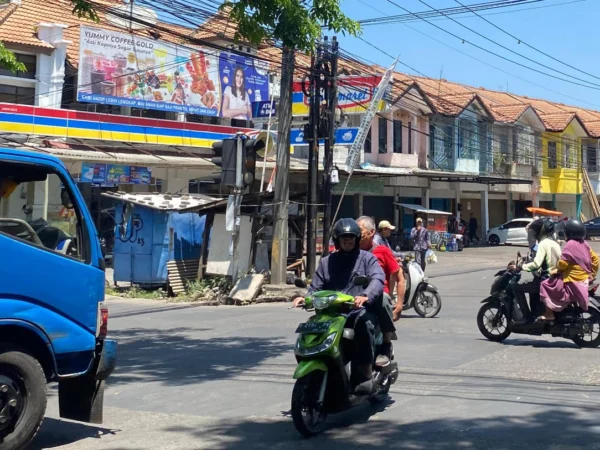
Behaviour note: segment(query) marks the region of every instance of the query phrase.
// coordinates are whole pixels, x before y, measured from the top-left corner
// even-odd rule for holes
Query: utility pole
[[[277,148],[274,204],[274,228],[271,261],[271,284],[282,284],[286,282],[288,236],[288,212],[289,190],[290,134],[292,115],[292,95],[294,67],[294,50],[284,46],[282,53],[282,61],[278,131]]]
[[[233,252],[232,257],[232,283],[234,286],[238,278],[239,243],[241,219],[241,209],[242,193],[244,188],[243,171],[243,165],[245,162],[243,156],[243,140],[246,137],[239,131],[236,136],[237,140],[236,165],[234,195],[234,227],[232,239]]]
[[[333,168],[333,153],[335,141],[335,120],[337,104],[337,72],[339,48],[338,42],[335,35],[329,47],[326,40],[326,49],[329,62],[329,82],[327,90],[327,137],[325,141],[324,166],[323,195],[324,210],[323,231],[323,257],[329,253],[329,243],[331,224],[331,214],[332,192],[333,185],[331,179]]]
[[[309,89],[310,97],[309,123],[307,128],[307,132],[309,146],[308,161],[308,184],[307,207],[307,256],[306,273],[312,275],[316,268],[316,235],[317,215],[318,167],[320,111],[322,101],[321,96],[321,74],[319,68],[321,64],[322,50],[321,44],[319,44],[311,59],[311,66],[310,85]]]

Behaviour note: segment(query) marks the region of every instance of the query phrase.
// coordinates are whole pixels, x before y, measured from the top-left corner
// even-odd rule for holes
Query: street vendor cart
[[[425,225],[430,234],[430,242],[434,248],[442,251],[450,248],[449,243],[457,242],[456,250],[462,250],[462,242],[463,236],[460,234],[452,234],[448,232],[448,219],[452,214],[448,212],[426,208],[420,205],[401,203],[394,203],[405,211],[408,214],[412,213],[414,217],[415,223],[417,218],[422,218]],[[410,228],[403,230],[403,248],[410,249],[408,244],[410,240]]]

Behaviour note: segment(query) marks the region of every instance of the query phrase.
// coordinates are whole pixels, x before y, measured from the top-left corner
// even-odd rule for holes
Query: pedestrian
[[[396,229],[390,222],[386,220],[381,220],[378,226],[378,230],[374,237],[373,242],[374,246],[378,246],[383,245],[387,247],[391,250],[394,257],[398,258],[402,257],[402,254],[394,251],[391,246],[387,238],[391,236],[392,231]]]
[[[469,233],[468,231],[469,239],[472,243],[473,242],[475,237],[476,237],[476,233],[478,228],[478,224],[477,220],[471,212],[470,216],[469,225]]]
[[[431,248],[429,237],[429,233],[426,228],[423,224],[423,220],[420,217],[416,219],[416,226],[411,230],[410,237],[413,242],[413,249],[415,253],[415,258],[416,262],[420,265],[423,271],[425,271],[426,263],[426,255],[427,251]]]

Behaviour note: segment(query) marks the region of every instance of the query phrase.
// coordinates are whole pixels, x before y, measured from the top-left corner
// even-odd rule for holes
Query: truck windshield
[[[63,183],[63,179],[55,172],[41,166],[3,161],[0,170],[0,233],[19,240],[54,251],[62,255],[86,261],[89,253],[89,240],[81,224],[79,211],[71,191]]]

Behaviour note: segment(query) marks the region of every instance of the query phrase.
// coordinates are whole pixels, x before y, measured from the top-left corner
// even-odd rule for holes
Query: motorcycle
[[[600,346],[600,302],[593,296],[598,286],[590,287],[589,307],[587,312],[583,311],[578,305],[571,304],[562,311],[555,313],[555,321],[536,321],[535,315],[531,310],[525,294],[514,289],[521,278],[521,273],[518,268],[513,270],[501,270],[495,274],[496,279],[492,285],[489,297],[482,301],[483,305],[477,315],[477,324],[482,335],[491,341],[502,342],[512,333],[541,336],[545,334],[571,340],[580,347],[594,348]],[[518,267],[522,260],[520,253],[518,253],[516,266]]]
[[[403,302],[403,311],[413,308],[418,315],[424,318],[433,318],[438,314],[442,306],[441,298],[436,287],[430,284],[420,265],[410,256],[405,256],[402,261],[402,266],[405,278],[405,294]]]
[[[319,291],[305,298],[304,309],[316,312],[306,323],[301,323],[295,331],[299,334],[295,348],[295,354],[298,364],[293,377],[296,381],[292,392],[291,411],[294,424],[298,431],[307,438],[323,431],[328,414],[344,411],[366,400],[374,404],[381,403],[387,398],[391,384],[395,382],[398,376],[397,363],[382,355],[377,356],[373,364],[373,374],[374,394],[364,397],[354,395],[351,383],[351,364],[355,351],[354,340],[354,330],[348,322],[348,315],[354,308],[354,297],[340,292],[328,291]],[[383,339],[381,330],[377,326],[375,355],[378,355]],[[354,285],[368,285],[368,277],[358,276],[354,278]],[[307,287],[302,280],[297,279],[295,283],[297,287]]]

